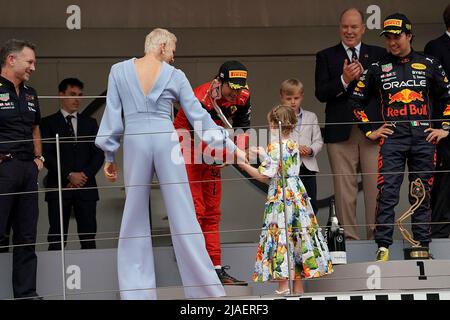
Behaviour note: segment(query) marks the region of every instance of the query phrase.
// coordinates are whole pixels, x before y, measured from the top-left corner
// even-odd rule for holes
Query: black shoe
[[[234,285],[247,286],[248,284],[247,282],[239,280],[229,275],[229,274],[225,271],[230,269],[230,266],[222,266],[221,269],[216,269],[217,274],[220,280],[223,285]]]

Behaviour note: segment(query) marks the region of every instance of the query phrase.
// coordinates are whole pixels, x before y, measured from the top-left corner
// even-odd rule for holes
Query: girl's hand
[[[247,159],[245,151],[242,150],[238,148],[236,148],[235,152],[236,162],[237,164],[248,163],[248,159]]]
[[[106,179],[110,182],[115,182],[117,179],[118,175],[118,171],[115,163],[113,162],[105,162],[104,167],[104,172]]]

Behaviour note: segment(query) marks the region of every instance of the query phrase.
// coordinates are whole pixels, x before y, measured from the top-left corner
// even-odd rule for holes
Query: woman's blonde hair
[[[282,129],[282,134],[286,136],[290,134],[296,128],[297,124],[297,116],[295,112],[294,108],[284,105],[278,105],[271,110],[267,115],[267,119],[270,125],[278,126],[279,121],[281,121]]]
[[[172,33],[165,29],[159,28],[157,28],[153,30],[146,36],[145,40],[144,51],[146,54],[152,52],[157,52],[159,49],[161,44],[166,44],[172,41],[176,44],[177,40],[176,36]]]

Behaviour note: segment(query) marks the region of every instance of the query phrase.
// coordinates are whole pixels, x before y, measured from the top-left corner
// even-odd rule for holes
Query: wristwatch
[[[35,159],[39,159],[40,160],[44,163],[45,162],[45,158],[41,155],[39,156],[35,156]]]
[[[448,131],[450,131],[450,123],[448,122],[443,122],[442,125],[442,129]]]

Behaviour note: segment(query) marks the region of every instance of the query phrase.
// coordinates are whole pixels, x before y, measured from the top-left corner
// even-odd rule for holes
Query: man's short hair
[[[349,11],[354,11],[358,12],[361,18],[362,23],[364,24],[364,15],[362,11],[356,8],[348,8],[344,10],[343,10],[340,16],[339,21],[340,22],[341,22],[343,15]]]
[[[68,87],[72,86],[73,87],[77,87],[83,90],[84,86],[83,82],[76,78],[66,78],[59,83],[58,88],[58,92],[62,93],[66,91]]]
[[[12,39],[10,39],[5,42],[0,50],[0,66],[2,67],[5,65],[7,57],[12,53],[18,53],[22,51],[26,46],[34,51],[36,50],[36,46],[32,43],[26,40]]]
[[[290,95],[294,94],[298,91],[303,94],[304,88],[302,82],[297,79],[287,79],[281,83],[280,90],[280,94],[283,95]]]
[[[447,29],[450,28],[450,3],[445,9],[443,15],[444,21]]]

